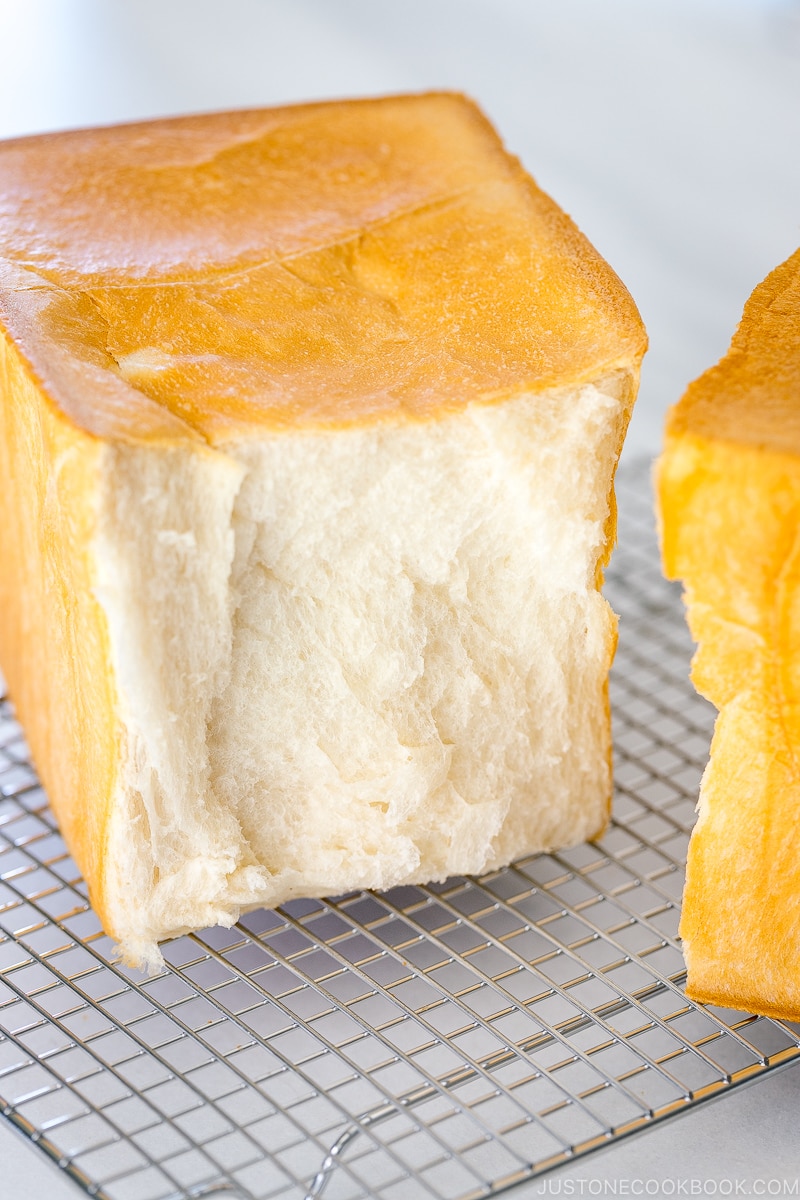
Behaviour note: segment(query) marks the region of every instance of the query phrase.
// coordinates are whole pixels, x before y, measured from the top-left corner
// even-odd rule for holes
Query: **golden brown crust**
[[[473,401],[491,402],[514,392],[570,384],[639,360],[646,344],[641,320],[625,288],[565,215],[527,177],[474,105],[456,94],[433,94],[210,115],[18,140],[0,145],[0,316],[53,402],[78,427],[103,438],[171,440],[199,436],[217,445],[267,428],[339,426],[376,420],[424,419]]]
[[[690,841],[681,928],[688,970],[687,993],[695,999],[785,1018],[800,1018],[800,571],[800,307],[800,255],[796,255],[755,291],[727,358],[693,386],[672,412],[657,476],[665,573],[684,580],[690,627],[698,646],[691,674],[697,689],[720,709],[708,765],[701,788],[698,822]]]
[[[800,254],[799,250],[766,278],[754,291],[748,301],[728,352],[720,362],[691,384],[681,401],[670,412],[667,425],[668,433],[690,432],[707,437],[745,443],[782,453],[800,454]]]
[[[90,885],[93,903],[105,921],[105,850],[110,808],[116,780],[119,735],[105,618],[93,594],[93,572],[90,545],[94,521],[93,505],[102,446],[46,407],[14,348],[0,331],[0,469],[2,473],[4,510],[0,531],[0,661],[38,769],[72,853]]]

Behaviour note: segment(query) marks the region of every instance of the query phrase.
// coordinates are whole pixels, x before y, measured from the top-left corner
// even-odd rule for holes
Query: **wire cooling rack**
[[[713,716],[686,681],[690,647],[677,590],[661,579],[653,529],[647,463],[620,472],[620,540],[606,590],[621,617],[620,646],[612,678],[617,788],[613,820],[602,840],[560,853],[531,857],[486,877],[292,904],[246,916],[236,927],[184,937],[164,947],[169,967],[152,980],[113,963],[113,947],[88,905],[84,886],[54,824],[7,703],[0,713],[0,1101],[6,1115],[91,1194],[111,1200],[147,1200],[214,1195],[279,1200],[465,1200],[490,1195],[800,1055],[800,1026],[692,1004],[683,994],[684,971],[677,936],[684,856]]]

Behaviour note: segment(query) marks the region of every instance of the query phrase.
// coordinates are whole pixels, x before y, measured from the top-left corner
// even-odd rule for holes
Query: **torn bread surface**
[[[616,372],[596,383],[475,405],[433,422],[263,435],[217,448],[183,444],[154,455],[147,446],[105,446],[95,539],[96,593],[106,618],[124,747],[109,819],[105,888],[107,916],[129,962],[160,964],[159,941],[207,924],[231,925],[243,910],[305,897],[480,873],[530,853],[579,842],[603,830],[611,792],[607,678],[616,640],[616,619],[597,589],[613,535],[612,478],[630,412],[632,387],[627,372]]]

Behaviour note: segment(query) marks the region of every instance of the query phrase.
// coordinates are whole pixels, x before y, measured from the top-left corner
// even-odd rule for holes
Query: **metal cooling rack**
[[[620,474],[620,540],[606,592],[622,618],[619,651],[612,678],[617,788],[613,821],[602,840],[557,854],[531,857],[487,877],[289,904],[279,911],[251,913],[235,927],[181,938],[164,948],[169,968],[152,980],[113,963],[113,948],[87,903],[85,888],[54,824],[7,703],[0,713],[0,1100],[4,1113],[92,1195],[117,1200],[226,1195],[256,1200],[320,1197],[330,1200],[459,1200],[488,1196],[800,1055],[800,1026],[693,1004],[683,996],[684,971],[677,936],[684,856],[713,715],[686,682],[690,646],[677,590],[659,576],[646,463]]]

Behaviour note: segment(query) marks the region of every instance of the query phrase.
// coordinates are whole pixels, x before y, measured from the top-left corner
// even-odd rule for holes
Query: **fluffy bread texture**
[[[690,627],[698,645],[691,674],[696,688],[719,709],[709,762],[700,790],[699,817],[690,842],[681,928],[688,973],[687,991],[694,999],[783,1018],[800,1019],[800,567],[800,251],[771,274],[752,294],[726,358],[695,382],[668,416],[665,448],[657,472],[664,567],[670,577],[683,579]]]
[[[611,790],[607,676],[615,643],[615,620],[598,590],[615,531],[613,476],[634,397],[645,333],[630,296],[577,230],[507,154],[483,116],[463,96],[432,94],[197,117],[22,140],[0,146],[0,301],[3,404],[0,443],[6,512],[0,526],[0,658],[43,781],[101,918],[130,963],[159,964],[159,940],[293,898],[481,872],[526,853],[580,841],[604,828]]]

